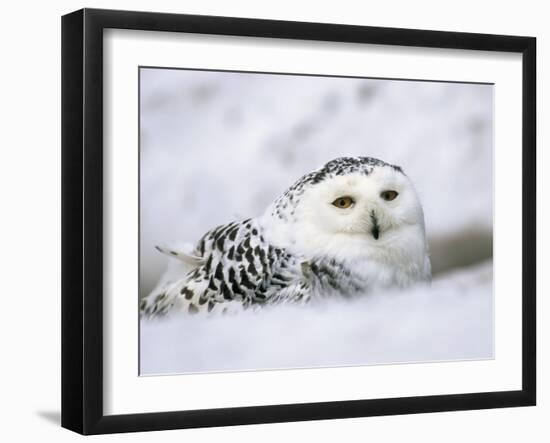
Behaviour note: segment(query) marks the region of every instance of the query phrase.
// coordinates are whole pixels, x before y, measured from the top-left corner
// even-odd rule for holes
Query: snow
[[[492,233],[493,85],[208,72],[183,70],[141,69],[140,159],[140,297],[148,295],[170,260],[155,250],[154,245],[193,242],[214,225],[257,215],[299,177],[335,157],[367,155],[400,165],[414,182],[423,204],[435,280],[433,286],[399,293],[377,294],[349,303],[336,301],[309,308],[286,307],[259,314],[246,313],[239,317],[208,320],[185,318],[141,325],[141,368],[144,373],[160,373],[401,362],[492,357],[492,300],[491,283]]]
[[[488,261],[465,270],[452,272],[435,279],[430,288],[423,286],[406,291],[386,292],[363,297],[352,301],[332,300],[309,306],[280,306],[258,312],[246,312],[238,314],[204,319],[187,316],[174,316],[167,319],[141,321],[141,364],[140,371],[142,375],[316,367],[456,360],[485,359],[493,357],[492,262]]]

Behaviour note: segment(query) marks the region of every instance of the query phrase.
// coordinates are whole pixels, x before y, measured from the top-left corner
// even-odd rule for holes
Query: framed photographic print
[[[535,405],[536,392],[536,331],[535,38],[203,16],[84,9],[62,17],[62,159],[63,163],[62,426],[84,434],[93,434]]]

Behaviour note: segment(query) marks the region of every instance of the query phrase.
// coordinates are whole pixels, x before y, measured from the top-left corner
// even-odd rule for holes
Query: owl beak
[[[372,227],[371,232],[375,240],[378,240],[380,233],[380,228],[378,224],[378,219],[377,221],[376,215],[374,211],[371,211],[370,217],[372,222]]]

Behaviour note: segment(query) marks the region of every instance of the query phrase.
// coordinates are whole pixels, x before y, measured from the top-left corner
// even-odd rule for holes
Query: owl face
[[[375,168],[369,175],[356,172],[346,175],[333,177],[308,189],[304,194],[301,205],[296,210],[298,218],[316,230],[331,235],[348,235],[363,238],[373,244],[384,241],[402,227],[410,225],[423,225],[422,209],[415,191],[407,176],[389,166]]]
[[[386,164],[374,166],[367,175],[364,171],[354,171],[341,175],[334,175],[326,177],[321,181],[305,188],[295,206],[291,231],[287,233],[296,249],[308,251],[312,254],[328,255],[340,259],[361,258],[377,256],[383,258],[394,253],[402,254],[412,249],[415,255],[423,255],[426,249],[424,229],[424,218],[422,208],[415,190],[409,178],[398,168]]]

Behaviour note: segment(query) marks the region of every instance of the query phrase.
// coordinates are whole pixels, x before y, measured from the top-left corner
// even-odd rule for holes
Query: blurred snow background
[[[440,360],[490,358],[493,350],[492,281],[492,150],[493,86],[487,85],[212,72],[146,68],[140,71],[141,168],[140,173],[140,297],[145,296],[157,282],[169,259],[156,251],[153,245],[196,240],[210,227],[236,219],[260,215],[266,206],[299,177],[335,157],[367,155],[400,165],[413,181],[423,202],[435,284],[403,293],[379,294],[349,304],[338,301],[310,308],[285,307],[258,314],[251,313],[215,320],[182,319],[141,324],[141,373],[163,373]]]

